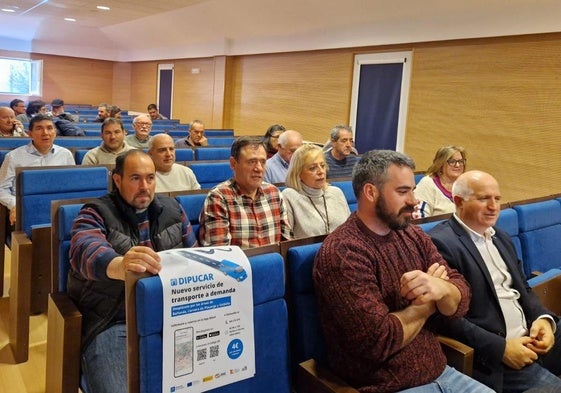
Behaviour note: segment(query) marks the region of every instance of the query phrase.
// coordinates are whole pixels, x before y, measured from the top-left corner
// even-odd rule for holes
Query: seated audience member
[[[15,223],[16,215],[16,168],[21,167],[52,166],[56,166],[75,165],[73,155],[68,149],[55,145],[54,141],[56,137],[56,129],[50,116],[42,114],[37,114],[30,120],[28,134],[31,140],[27,145],[21,146],[7,153],[0,169],[0,203],[8,208],[10,212],[10,221],[12,225]]]
[[[15,115],[16,116],[27,113],[26,112],[26,106],[23,100],[19,99],[15,99],[10,102],[10,108],[14,111]]]
[[[166,120],[167,118],[159,113],[158,110],[158,108],[156,104],[149,104],[147,108],[148,114],[152,120],[152,121],[159,120]]]
[[[94,122],[98,122],[103,123],[105,119],[109,118],[110,116],[110,109],[111,105],[106,103],[100,103],[98,107],[98,116],[92,121]]]
[[[111,105],[109,108],[109,117],[118,118],[116,119],[121,119],[122,117],[121,109],[117,106],[115,105]]]
[[[192,190],[199,190],[201,187],[197,180],[195,175],[191,169],[183,165],[175,163],[175,148],[173,139],[167,134],[157,134],[150,139],[148,153],[154,162],[156,169],[156,192],[168,192]]]
[[[459,273],[448,266],[428,237],[419,227],[409,224],[416,202],[413,192],[415,186],[413,160],[404,154],[392,151],[369,151],[361,157],[353,173],[353,186],[358,202],[358,210],[325,239],[315,259],[313,274],[320,321],[326,341],[327,358],[331,369],[346,381],[362,392],[394,392],[403,390],[409,392],[492,392],[487,387],[446,365],[446,358],[436,335],[427,322],[436,314],[448,319],[461,318],[469,309],[470,287]]]
[[[29,123],[32,117],[38,114],[47,114],[46,106],[45,102],[41,100],[33,100],[28,103],[25,113],[16,116],[16,119],[25,124]]]
[[[124,142],[125,134],[126,134],[121,120],[112,118],[107,118],[103,123],[101,127],[101,135],[102,141],[101,145],[88,151],[85,155],[82,161],[81,165],[100,165],[115,164],[116,157],[134,148]]]
[[[208,140],[204,134],[205,128],[204,123],[200,120],[193,120],[190,125],[187,138],[181,139],[174,143],[176,148],[186,148],[193,147],[208,146]]]
[[[327,183],[326,178],[327,168],[322,149],[312,144],[306,144],[296,150],[291,159],[286,178],[287,187],[282,193],[286,208],[289,222],[295,238],[302,238],[330,233],[345,221],[351,213],[342,190]]]
[[[169,249],[197,246],[196,239],[186,214],[175,199],[155,194],[156,180],[154,164],[148,155],[140,150],[135,149],[118,157],[112,176],[114,186],[112,192],[85,205],[74,222],[70,248],[71,270],[68,277],[68,293],[83,315],[82,331],[81,364],[87,392],[127,392],[126,360],[125,295],[124,287],[125,271],[146,272],[155,275],[161,270],[161,260],[156,252]]]
[[[263,138],[263,143],[265,146],[267,153],[267,159],[269,159],[278,152],[278,139],[280,136],[286,129],[284,126],[277,124],[270,126],[267,130]]]
[[[75,123],[75,118],[71,115],[64,112],[64,101],[60,99],[54,99],[51,104],[52,110],[51,114],[53,118],[53,121],[57,129],[57,135],[62,136],[85,136],[84,130]]]
[[[440,148],[436,153],[432,164],[428,169],[425,176],[419,181],[415,190],[415,195],[419,201],[419,213],[421,218],[448,213],[452,213],[456,210],[451,191],[454,181],[465,171],[466,165],[466,152],[464,148],[459,146],[446,146]]]
[[[353,154],[351,154],[354,144],[352,130],[350,126],[342,125],[337,125],[330,131],[330,137],[332,148],[324,153],[326,163],[328,167],[327,178],[334,178],[351,177],[354,165],[360,158]]]
[[[136,148],[143,149],[147,149],[149,146],[149,142],[151,138],[150,134],[152,125],[152,121],[148,115],[139,115],[133,119],[132,126],[133,124],[134,134],[127,135],[125,138],[125,142],[130,146]]]
[[[259,139],[242,136],[234,141],[231,150],[230,165],[234,174],[233,178],[219,184],[211,189],[205,200],[203,209],[200,216],[200,225],[199,234],[200,242],[203,246],[234,245],[244,248],[248,248],[277,243],[291,238],[291,231],[287,219],[286,210],[280,191],[273,185],[263,182],[266,160],[266,154],[264,146]]]
[[[561,391],[561,379],[555,376],[561,374],[561,327],[559,322],[540,302],[527,283],[510,236],[494,226],[499,216],[501,195],[498,183],[490,174],[479,171],[469,171],[459,176],[451,189],[457,212],[448,220],[436,226],[429,233],[437,248],[449,265],[459,271],[471,285],[473,289],[470,307],[464,318],[450,322],[442,329],[447,334],[474,348],[473,377],[499,392],[521,392],[534,387],[555,386]]]
[[[22,137],[28,135],[25,133],[23,124],[18,120],[17,121],[13,110],[8,107],[0,107],[0,137]]]
[[[290,161],[293,154],[302,144],[303,140],[302,136],[298,131],[288,130],[281,134],[278,139],[278,148],[277,153],[267,160],[264,178],[264,181],[271,183],[283,183],[286,181],[286,177]]]

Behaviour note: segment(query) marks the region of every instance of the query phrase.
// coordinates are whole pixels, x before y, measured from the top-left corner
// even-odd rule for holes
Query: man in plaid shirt
[[[291,229],[288,223],[285,207],[280,191],[274,185],[263,182],[266,162],[266,151],[264,145],[259,139],[243,136],[235,140],[231,149],[230,165],[234,173],[233,178],[221,183],[212,189],[207,196],[200,217],[200,230],[199,234],[200,244],[204,246],[229,245],[234,245],[244,248],[251,248],[280,242],[291,238]]]

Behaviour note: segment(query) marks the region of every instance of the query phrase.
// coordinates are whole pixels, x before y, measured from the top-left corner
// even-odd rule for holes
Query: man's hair
[[[117,113],[121,112],[121,109],[119,107],[115,105],[112,105],[107,108],[109,112],[109,116],[112,117],[114,117]]]
[[[24,101],[20,99],[13,99],[10,103],[10,108],[12,108],[12,109],[18,105],[20,103],[24,103]]]
[[[46,103],[44,101],[40,100],[33,100],[28,103],[26,110],[26,114],[30,117],[40,112],[41,108],[45,107]]]
[[[150,159],[151,160],[150,156],[142,150],[140,149],[131,149],[116,157],[115,162],[115,166],[112,172],[113,174],[117,174],[123,177],[125,162],[126,164],[126,159],[131,155],[135,155],[139,154],[144,155]]]
[[[475,191],[469,186],[469,180],[468,176],[461,176],[452,184],[452,196],[460,196],[463,200],[467,200]]]
[[[156,104],[150,104],[147,106],[147,110],[149,111],[153,109],[155,110],[159,110],[158,109]]]
[[[103,131],[106,125],[114,124],[118,124],[120,128],[124,131],[124,126],[122,120],[117,118],[115,118],[109,117],[103,120],[101,127],[101,131],[103,134]]]
[[[333,127],[330,132],[330,138],[332,141],[336,141],[339,139],[341,130],[345,130],[351,132],[352,134],[352,129],[350,126],[346,125],[337,125]]]
[[[35,124],[35,123],[46,120],[53,122],[52,117],[46,114],[42,114],[40,113],[32,117],[29,123],[29,130],[32,131]]]
[[[198,120],[194,119],[196,120],[192,120],[191,124],[190,122],[189,130],[191,130],[194,124],[199,124],[203,126],[204,128],[204,124],[203,121],[199,120]]]
[[[138,122],[140,118],[145,118],[151,121],[152,121],[149,115],[145,114],[142,114],[135,117],[134,118],[132,122],[133,125],[137,123]]]
[[[254,147],[262,146],[265,148],[260,138],[253,137],[247,136],[242,136],[235,139],[231,147],[231,156],[237,161],[240,157],[242,149],[247,146],[256,146]]]
[[[389,167],[393,164],[401,167],[405,166],[415,170],[415,165],[413,159],[402,153],[390,150],[373,150],[363,154],[361,158],[354,166],[352,176],[352,183],[355,196],[359,198],[365,184],[369,183],[374,185],[378,190],[382,189],[387,180]]]

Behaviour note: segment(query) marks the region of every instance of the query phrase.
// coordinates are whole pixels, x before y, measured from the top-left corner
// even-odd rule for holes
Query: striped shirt
[[[16,168],[23,167],[56,166],[76,165],[72,154],[68,149],[55,145],[51,149],[47,154],[43,155],[36,149],[32,142],[25,145],[17,148],[6,154],[5,158],[0,169],[0,203],[10,209],[16,206],[16,184],[15,180]]]
[[[250,248],[277,243],[283,240],[292,238],[290,226],[287,219],[287,214],[282,196],[277,187],[268,183],[264,183],[258,188],[254,198],[242,194],[233,178],[214,187],[206,197],[200,217],[199,237],[201,245],[205,246],[228,245],[234,245],[244,248]]]

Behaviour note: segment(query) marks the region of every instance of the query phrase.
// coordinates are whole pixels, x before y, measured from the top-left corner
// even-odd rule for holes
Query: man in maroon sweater
[[[470,298],[469,286],[458,272],[448,267],[427,235],[417,226],[409,225],[417,201],[414,196],[414,161],[406,155],[392,151],[372,151],[365,154],[356,165],[353,174],[353,188],[358,201],[358,210],[342,225],[326,238],[315,260],[314,277],[320,319],[325,337],[330,367],[344,379],[364,393],[392,392],[413,388],[412,392],[492,392],[489,388],[447,366],[445,357],[436,336],[430,328],[431,317],[437,315],[447,318],[460,318],[467,312]]]

